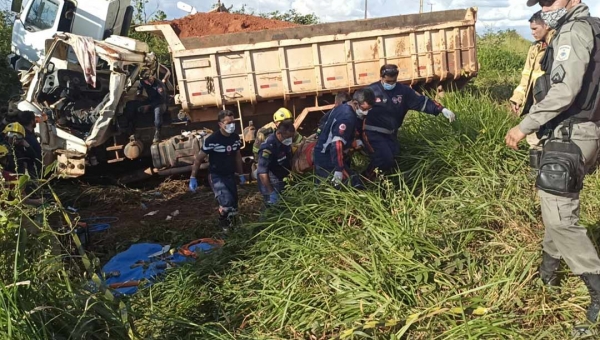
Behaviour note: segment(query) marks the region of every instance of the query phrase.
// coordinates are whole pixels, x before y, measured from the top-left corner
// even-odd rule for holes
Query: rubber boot
[[[155,132],[153,140],[153,143],[159,143],[161,139],[160,132],[160,128],[155,128]]]
[[[539,274],[541,279],[546,286],[553,287],[560,287],[561,276],[557,273],[560,267],[560,259],[556,259],[545,252],[543,252],[542,262],[539,269]]]
[[[575,335],[579,336],[583,336],[594,335],[595,333],[590,327],[597,322],[600,311],[600,274],[582,274],[581,277],[585,284],[589,292],[591,298],[591,302],[588,307],[586,315],[587,319],[586,323],[575,326]]]

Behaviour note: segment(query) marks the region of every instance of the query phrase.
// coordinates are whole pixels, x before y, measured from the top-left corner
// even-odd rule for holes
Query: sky
[[[497,30],[511,28],[516,30],[528,40],[532,40],[527,21],[534,12],[539,10],[539,6],[528,8],[525,0],[424,0],[424,11],[440,11],[450,9],[461,9],[471,7],[478,7],[477,33],[483,33],[488,30]],[[223,0],[224,5],[238,8],[245,4],[248,10],[258,12],[270,12],[278,10],[283,12],[294,9],[302,14],[314,13],[324,22],[330,22],[360,19],[364,18],[364,12],[365,0]],[[367,18],[419,13],[419,0],[367,0],[368,7]],[[165,11],[169,18],[177,18],[187,14],[176,7],[179,0],[149,0],[147,7],[148,14],[158,9]],[[184,2],[195,7],[200,12],[208,11],[217,0],[184,0]],[[600,0],[587,0],[591,10],[591,15],[600,16]]]

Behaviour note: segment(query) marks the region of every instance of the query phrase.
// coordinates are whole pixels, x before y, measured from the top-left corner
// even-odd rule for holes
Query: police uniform
[[[262,143],[258,152],[258,167],[257,171],[258,177],[258,187],[265,200],[268,201],[270,192],[267,191],[260,178],[260,174],[268,174],[273,189],[279,194],[284,190],[285,184],[284,178],[288,176],[291,168],[292,154],[291,146],[287,146],[285,145],[277,139],[276,134],[271,134],[264,143]]]
[[[335,172],[343,172],[344,181],[350,179],[352,187],[361,188],[362,184],[358,175],[351,170],[349,164],[349,160],[344,156],[344,152],[352,147],[355,136],[357,124],[359,120],[353,107],[348,104],[344,104],[337,107],[331,111],[314,148],[314,162],[316,178],[316,183],[320,182],[320,178],[326,178]]]
[[[269,136],[273,135],[276,130],[277,130],[277,126],[274,122],[270,122],[262,127],[257,131],[255,140],[253,146],[253,153],[256,161],[259,159],[258,154],[260,148],[263,143]],[[294,151],[297,146],[302,142],[303,138],[298,132],[296,132],[293,139],[292,150]]]
[[[219,129],[205,139],[201,150],[209,156],[209,178],[211,187],[220,206],[220,219],[225,220],[230,212],[236,211],[238,207],[238,199],[237,186],[235,180],[236,156],[241,147],[241,141],[238,134],[231,134],[228,136],[223,135]]]
[[[593,47],[600,39],[595,39],[592,27],[585,18],[589,18],[589,10],[587,5],[579,4],[570,9],[560,21],[562,25],[557,28],[557,32],[548,49],[545,62],[551,62],[551,67],[546,66],[547,77],[539,79],[536,85],[536,96],[542,94],[543,99],[538,101],[519,125],[521,132],[527,135],[539,130],[549,130],[558,137],[565,126],[569,126],[569,121],[573,123],[571,139],[581,150],[585,163],[585,174],[595,165],[599,148],[600,134],[599,107],[592,113],[587,104],[597,101],[598,92],[594,90],[600,81],[598,71],[600,67],[597,50],[600,46]],[[588,312],[588,319],[595,322],[600,307],[600,259],[592,242],[587,235],[587,229],[579,224],[580,202],[578,193],[558,196],[539,189],[543,222],[545,226],[545,236],[543,242],[543,257],[539,275],[546,284],[555,285],[560,281],[556,273],[562,257],[574,274],[581,276],[592,296],[592,303]],[[543,83],[544,79],[549,83],[544,91]]]
[[[375,104],[369,113],[364,119],[363,132],[363,140],[366,149],[370,155],[370,163],[367,169],[367,175],[372,177],[374,169],[378,168],[384,172],[388,172],[394,167],[395,163],[394,159],[399,149],[397,137],[398,130],[401,126],[408,111],[409,110],[420,111],[437,116],[442,112],[443,108],[441,105],[425,96],[419,95],[411,88],[399,83],[391,90],[384,90],[383,86],[381,82],[377,82],[369,85],[375,94],[376,100]]]
[[[166,111],[167,105],[167,94],[166,87],[162,81],[156,78],[152,84],[146,84],[146,82],[142,80],[139,81],[138,89],[137,91],[138,95],[141,95],[143,90],[145,90],[147,94],[148,98],[144,105],[149,105],[154,113],[154,123],[157,130],[160,130],[163,122],[162,117]]]

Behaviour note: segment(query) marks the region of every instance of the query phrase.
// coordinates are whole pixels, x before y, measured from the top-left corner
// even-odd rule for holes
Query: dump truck
[[[124,181],[129,181],[155,175],[169,175],[190,172],[194,157],[211,131],[218,128],[216,120],[218,111],[228,109],[236,113],[237,130],[244,144],[242,151],[248,164],[252,162],[251,144],[254,140],[256,128],[270,121],[274,112],[280,107],[286,107],[294,114],[295,125],[303,135],[311,134],[323,113],[332,108],[336,93],[343,91],[351,92],[378,80],[380,66],[388,63],[397,64],[400,69],[398,80],[417,89],[437,89],[460,88],[478,73],[476,47],[476,8],[463,9],[276,29],[181,39],[170,24],[152,24],[135,27],[138,32],[149,32],[163,36],[168,44],[171,60],[172,102],[161,133],[167,139],[153,144],[152,115],[136,114],[135,83],[140,69],[157,63],[147,44],[135,40],[112,35],[104,41],[94,41],[95,49],[104,66],[99,75],[100,91],[87,85],[81,67],[74,64],[65,69],[56,69],[49,60],[55,60],[60,43],[69,45],[81,38],[72,34],[58,34],[41,67],[36,66],[34,78],[28,80],[27,93],[18,108],[33,110],[39,118],[38,130],[45,153],[45,165],[58,160],[57,170],[69,178],[83,176],[89,168],[105,164],[141,164],[140,159],[151,159],[151,165],[139,169]],[[80,100],[74,100],[73,94],[79,95]]]

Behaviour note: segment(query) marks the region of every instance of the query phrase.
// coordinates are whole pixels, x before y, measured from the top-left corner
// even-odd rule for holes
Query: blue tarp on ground
[[[120,275],[108,277],[105,282],[107,285],[123,283],[146,279],[146,285],[150,285],[167,269],[168,265],[177,264],[185,262],[194,261],[194,258],[185,256],[178,253],[157,258],[150,259],[150,255],[160,252],[163,248],[161,244],[144,243],[132,245],[129,249],[114,256],[102,269],[104,275],[109,276],[109,273],[117,273]],[[219,245],[202,242],[189,247],[189,251],[207,253]],[[132,294],[138,291],[138,286],[115,288],[116,293],[127,295]],[[145,266],[140,265],[130,268],[139,261],[144,261]]]

